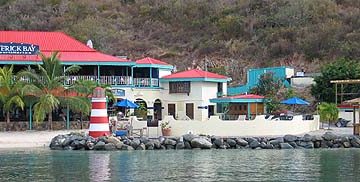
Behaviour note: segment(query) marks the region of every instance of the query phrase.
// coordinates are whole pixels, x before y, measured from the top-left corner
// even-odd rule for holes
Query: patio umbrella
[[[293,105],[310,105],[310,103],[304,100],[297,97],[292,97],[294,98],[290,98],[286,100],[281,101],[282,104]]]
[[[122,107],[126,108],[125,109],[125,116],[127,116],[127,113],[126,115],[127,111],[126,110],[130,108],[136,108],[140,107],[136,104],[132,102],[127,99],[124,99],[120,101],[115,104],[115,106]]]
[[[125,99],[121,100],[122,101],[116,103],[115,106],[129,108],[136,108],[140,107],[136,104],[132,102],[127,99]]]
[[[280,103],[288,105],[292,105],[292,109],[294,112],[295,108],[295,105],[310,105],[310,103],[300,98],[296,97],[292,97],[292,98],[287,99],[280,102]]]

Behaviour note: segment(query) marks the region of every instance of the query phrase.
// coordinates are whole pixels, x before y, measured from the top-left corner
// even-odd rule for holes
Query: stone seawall
[[[326,132],[324,135],[312,136],[308,134],[302,136],[286,135],[282,137],[239,137],[225,138],[213,136],[200,136],[189,134],[184,135],[181,137],[160,137],[156,139],[149,139],[145,137],[138,138],[126,137],[115,137],[111,136],[107,137],[101,137],[97,139],[78,133],[72,133],[65,135],[59,135],[53,138],[49,147],[54,150],[165,150],[174,149],[178,150],[183,149],[302,149],[325,148],[360,148],[360,137],[355,135],[345,136],[340,136],[336,135],[331,132]]]

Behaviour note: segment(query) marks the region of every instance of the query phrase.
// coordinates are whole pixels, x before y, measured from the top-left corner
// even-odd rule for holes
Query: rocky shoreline
[[[324,134],[319,136],[306,134],[304,136],[286,135],[282,137],[235,137],[227,138],[212,136],[201,136],[190,134],[186,134],[181,137],[160,137],[156,139],[151,139],[144,137],[139,138],[127,137],[116,137],[112,136],[95,138],[78,133],[72,133],[64,135],[58,135],[51,140],[50,149],[55,150],[169,150],[174,149],[178,150],[183,149],[302,149],[325,148],[360,148],[360,137],[355,135],[345,136],[338,136],[331,132],[327,132]]]

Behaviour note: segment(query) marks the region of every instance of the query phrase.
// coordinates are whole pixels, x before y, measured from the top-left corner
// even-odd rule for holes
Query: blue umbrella
[[[290,98],[286,100],[281,101],[282,104],[293,105],[310,105],[310,103],[304,100],[297,97],[292,97],[294,98]]]
[[[132,102],[127,99],[125,99],[121,100],[122,101],[116,103],[115,106],[129,108],[136,108],[140,107],[136,104]]]

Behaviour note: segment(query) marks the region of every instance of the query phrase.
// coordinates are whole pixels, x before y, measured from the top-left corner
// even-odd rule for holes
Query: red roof
[[[240,94],[242,95],[238,95],[223,97],[221,98],[225,98],[240,99],[264,99],[265,97],[260,95],[250,94]]]
[[[147,57],[146,58],[140,59],[136,61],[136,64],[150,64],[165,65],[170,65],[167,63],[153,58]]]
[[[229,78],[227,77],[226,76],[213,73],[197,69],[193,69],[191,70],[190,70],[179,72],[169,75],[162,77],[165,79],[183,78],[208,78],[221,79],[225,79]]]
[[[101,53],[89,47],[77,40],[61,32],[44,32],[22,31],[0,31],[0,42],[7,43],[11,42],[16,43],[26,43],[30,44],[39,45],[40,51],[46,55],[50,55],[53,51],[59,51],[60,55],[60,60],[66,62],[66,61],[97,62],[129,62],[129,60],[119,58]],[[5,55],[0,55],[0,60],[11,61],[42,61],[38,55]]]

